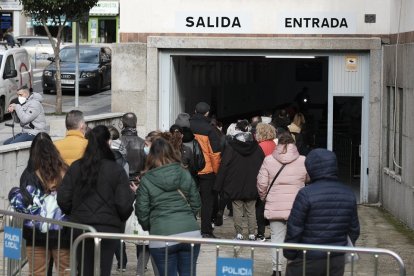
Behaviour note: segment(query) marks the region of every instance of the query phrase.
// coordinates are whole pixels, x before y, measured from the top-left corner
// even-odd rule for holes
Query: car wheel
[[[43,89],[43,94],[51,94],[51,90],[47,89]]]
[[[5,106],[4,99],[0,99],[0,122],[3,122],[4,120],[5,110]]]

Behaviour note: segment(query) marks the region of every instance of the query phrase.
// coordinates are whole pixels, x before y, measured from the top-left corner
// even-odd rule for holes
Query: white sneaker
[[[241,235],[240,233],[236,235],[236,240],[243,240],[244,239],[242,233]]]
[[[249,237],[248,237],[250,241],[255,241],[256,239],[256,238],[254,234],[250,234]]]

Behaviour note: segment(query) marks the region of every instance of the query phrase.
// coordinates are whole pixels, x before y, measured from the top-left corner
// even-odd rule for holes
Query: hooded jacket
[[[305,156],[300,156],[295,145],[293,144],[288,144],[284,153],[285,147],[286,146],[282,145],[277,146],[276,150],[270,155],[266,157],[257,176],[257,188],[261,199],[263,200],[268,190],[273,179],[283,164],[286,164],[271,188],[266,199],[265,210],[264,214],[267,219],[272,220],[287,220],[295,198],[299,190],[304,187],[307,175],[304,163],[305,161]]]
[[[15,122],[19,123],[22,128],[22,133],[28,133],[32,135],[36,135],[41,132],[47,132],[47,125],[43,107],[41,103],[43,99],[40,93],[35,93],[35,92],[30,94],[29,98],[27,100],[23,105],[17,104],[15,106],[15,110],[17,117],[15,117]]]
[[[217,175],[215,183],[214,190],[218,191],[226,198],[233,200],[257,200],[256,177],[264,158],[264,154],[256,141],[248,141],[244,142],[236,139],[228,140],[228,144],[225,148],[222,157],[220,168]]]
[[[144,174],[136,194],[135,213],[144,230],[149,230],[151,235],[171,235],[199,230],[200,229],[195,217],[201,206],[200,196],[194,181],[189,172],[182,167],[180,163],[173,163],[150,170]],[[179,193],[178,189],[182,192],[185,198]]]
[[[356,199],[352,190],[337,180],[337,161],[334,153],[325,149],[315,149],[308,154],[305,163],[306,168],[311,179],[311,183],[306,187],[299,191],[294,203],[287,225],[287,230],[285,242],[292,243],[321,244],[326,245],[347,246],[347,237],[348,235],[353,243],[358,239],[360,233],[360,229],[357,211]],[[314,251],[308,251],[306,259],[315,259],[326,258],[326,252]],[[302,258],[302,253],[292,250],[284,250],[284,256],[289,259]],[[331,256],[340,255],[337,253],[332,253]]]

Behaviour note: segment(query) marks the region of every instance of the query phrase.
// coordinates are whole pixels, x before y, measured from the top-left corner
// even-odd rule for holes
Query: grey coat
[[[47,126],[43,107],[41,103],[43,99],[39,93],[34,92],[30,95],[25,104],[22,105],[18,104],[15,105],[15,111],[18,116],[15,116],[15,122],[19,123],[22,128],[22,132],[31,134],[36,136],[40,132],[47,132]]]

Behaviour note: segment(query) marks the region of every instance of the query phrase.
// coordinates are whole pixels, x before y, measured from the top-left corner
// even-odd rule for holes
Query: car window
[[[50,40],[48,39],[39,39],[40,44],[45,45],[51,45]]]
[[[6,62],[4,71],[6,75],[7,74],[11,72],[11,70],[15,70],[15,65],[14,60],[12,55],[10,55],[9,57],[8,55]]]
[[[26,41],[22,43],[22,46],[36,46],[36,45],[40,44],[39,40],[37,39],[27,39]]]
[[[99,49],[93,48],[80,48],[79,53],[80,58],[79,62],[82,63],[93,63],[98,64],[99,62]],[[75,62],[76,55],[76,51],[75,48],[65,48],[61,50],[60,56],[61,62]]]
[[[11,55],[7,57],[6,64],[4,67],[4,71],[7,73],[8,73],[12,70],[16,70],[16,67],[14,65],[14,60],[12,55]]]

